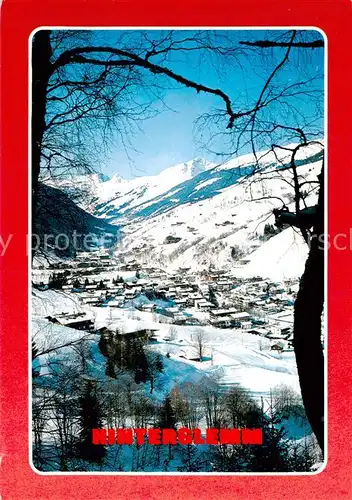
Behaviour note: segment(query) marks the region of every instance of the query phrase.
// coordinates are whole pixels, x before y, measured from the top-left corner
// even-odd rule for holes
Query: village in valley
[[[78,311],[56,309],[55,313],[44,318],[50,322],[74,329],[99,334],[103,331],[130,337],[144,337],[149,344],[173,345],[171,350],[165,347],[167,356],[196,361],[213,360],[212,337],[216,338],[216,331],[224,330],[253,336],[257,341],[259,351],[293,352],[293,305],[299,282],[292,278],[278,283],[261,277],[236,278],[236,268],[232,271],[210,269],[192,273],[189,267],[170,272],[154,267],[145,267],[132,258],[121,255],[114,256],[109,249],[97,249],[93,251],[78,252],[75,259],[51,264],[47,269],[40,265],[33,269],[33,278],[36,290],[44,292],[51,288],[74,299],[79,305]],[[182,325],[182,332],[197,332],[200,328],[207,327],[202,359],[194,342],[176,334]]]
[[[97,29],[44,29],[36,30],[32,38],[31,164],[30,329],[31,442],[33,467],[42,472],[271,472],[312,472],[323,463],[324,436],[323,307],[324,178],[325,131],[324,108],[324,39],[317,30]],[[158,446],[92,441],[92,430],[113,429],[178,430],[200,430],[260,429],[262,443],[192,444],[163,442]]]

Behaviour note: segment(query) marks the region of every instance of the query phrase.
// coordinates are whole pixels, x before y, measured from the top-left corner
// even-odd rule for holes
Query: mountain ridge
[[[75,189],[88,189],[91,197],[84,197],[88,212],[102,221],[121,228],[122,238],[115,250],[116,254],[148,264],[170,269],[189,266],[199,270],[212,266],[220,269],[238,267],[238,272],[243,272],[242,260],[247,260],[246,270],[254,274],[274,273],[278,270],[286,274],[292,260],[296,262],[292,274],[299,276],[306,256],[305,245],[291,228],[286,229],[283,235],[270,234],[277,242],[266,246],[265,224],[275,225],[273,209],[285,206],[295,212],[291,171],[288,167],[289,152],[283,151],[276,156],[271,152],[263,152],[260,157],[260,170],[252,155],[245,155],[217,165],[202,159],[196,159],[173,166],[154,176],[142,177],[128,181],[115,176],[109,180],[97,182],[98,177],[85,178],[82,186],[75,184]],[[316,180],[321,164],[321,146],[317,143],[299,150],[296,161],[300,181]],[[315,204],[317,193],[314,189],[306,194],[305,203]],[[70,189],[70,184],[66,183],[65,189]],[[268,259],[271,263],[261,266]]]

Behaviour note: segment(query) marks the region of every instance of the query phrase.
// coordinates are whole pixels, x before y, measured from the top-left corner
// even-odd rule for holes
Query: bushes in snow
[[[83,371],[83,361],[53,358],[47,360],[45,376],[38,374],[33,381],[33,456],[36,467],[40,470],[82,471],[86,470],[127,471],[160,471],[211,472],[267,472],[310,471],[314,463],[320,460],[312,439],[308,437],[298,441],[289,440],[287,433],[291,422],[304,426],[303,408],[300,398],[291,388],[281,385],[274,388],[269,397],[254,399],[249,392],[238,385],[226,389],[216,377],[205,376],[197,380],[175,385],[164,393],[164,398],[160,400],[160,386],[157,399],[153,397],[154,387],[160,374],[165,369],[161,355],[149,350],[141,339],[130,339],[105,331],[100,338],[99,347],[106,360],[106,377],[94,378],[93,374],[101,360],[87,357],[85,346],[75,351],[75,357],[82,352],[87,365]],[[215,446],[189,445],[131,446],[126,453],[119,444],[111,447],[91,444],[91,432],[92,428],[118,428],[123,427],[178,429],[182,427],[195,428],[261,428],[263,432],[263,445],[221,445]]]
[[[64,272],[60,272],[56,273],[55,272],[51,275],[49,276],[48,285],[49,288],[54,289],[60,290],[63,286],[67,284],[67,277],[69,274],[68,270]]]
[[[172,236],[174,235],[170,235],[166,237],[164,242],[165,244],[169,244],[178,243],[183,238]]]

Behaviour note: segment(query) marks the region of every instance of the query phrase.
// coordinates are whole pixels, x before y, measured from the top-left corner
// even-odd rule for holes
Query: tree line
[[[70,359],[66,356],[47,357],[45,374],[37,372],[33,380],[33,461],[36,468],[43,471],[105,470],[114,471],[151,471],[212,472],[290,472],[310,471],[313,465],[322,458],[307,422],[300,397],[290,387],[280,386],[273,389],[267,398],[254,399],[245,389],[238,385],[225,390],[215,378],[204,376],[199,380],[175,385],[171,390],[163,386],[165,378],[158,389],[162,397],[152,397],[147,385],[150,380],[150,366],[144,372],[138,362],[142,346],[135,341],[130,344],[131,351],[137,347],[137,352],[133,354],[121,354],[121,342],[115,340],[99,341],[99,348],[106,359],[106,376],[96,376],[97,361],[92,351],[93,344],[86,342],[81,346],[71,347]],[[92,444],[92,428],[122,428],[126,427],[139,428],[160,428],[177,429],[181,427],[196,428],[263,428],[263,445],[181,445],[105,446]],[[302,426],[302,439],[296,441],[289,438],[288,430],[293,421]],[[155,375],[162,372],[162,360],[155,355]],[[110,362],[116,371],[108,374]]]

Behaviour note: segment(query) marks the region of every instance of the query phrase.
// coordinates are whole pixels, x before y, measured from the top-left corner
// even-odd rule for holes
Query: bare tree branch
[[[259,40],[254,42],[246,41],[239,41],[239,44],[243,45],[263,48],[274,47],[287,47],[310,48],[324,48],[324,40],[316,40],[309,42],[292,42],[294,43],[286,42],[278,42],[266,40]]]
[[[179,83],[194,89],[198,92],[203,92],[219,96],[225,103],[227,112],[230,118],[227,128],[232,128],[234,120],[243,114],[235,113],[232,108],[231,100],[222,90],[209,87],[195,82],[181,75],[176,73],[168,68],[153,63],[148,60],[130,52],[110,47],[77,47],[77,48],[66,51],[59,56],[52,68],[53,72],[57,69],[67,64],[88,64],[110,66],[139,66],[144,68],[155,74],[161,74],[165,75]],[[101,60],[94,58],[88,58],[81,55],[88,53],[98,53],[118,55],[127,58],[124,60]]]

